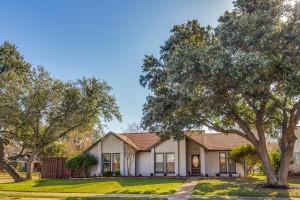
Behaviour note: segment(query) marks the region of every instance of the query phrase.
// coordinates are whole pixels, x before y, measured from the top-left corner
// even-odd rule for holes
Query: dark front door
[[[191,157],[191,174],[194,175],[199,175],[200,173],[200,155],[198,154],[192,154]]]

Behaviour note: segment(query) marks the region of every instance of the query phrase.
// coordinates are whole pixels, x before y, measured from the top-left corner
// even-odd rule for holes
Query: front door
[[[191,157],[191,174],[194,175],[200,175],[200,155],[198,154],[192,154]]]

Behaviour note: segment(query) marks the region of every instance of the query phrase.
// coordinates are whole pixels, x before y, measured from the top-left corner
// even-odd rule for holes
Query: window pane
[[[102,161],[105,162],[110,162],[111,160],[111,156],[110,158],[111,155],[107,153],[103,153],[105,154],[102,154]]]
[[[167,162],[175,162],[175,154],[173,153],[168,153],[170,154],[166,154],[167,160],[166,158]]]
[[[164,168],[163,163],[155,163],[155,172],[158,173],[163,173],[164,172]]]
[[[120,163],[113,163],[112,166],[112,171],[114,172],[118,171],[119,173],[120,169]]]
[[[166,154],[166,161],[167,161],[166,165],[166,169],[167,173],[175,173],[175,154],[173,153],[168,153],[170,154]]]
[[[155,161],[158,162],[163,162],[163,154],[155,154]]]
[[[120,154],[116,153],[118,154],[113,154],[112,162],[115,163],[120,163]]]
[[[226,153],[222,152],[218,155],[220,155],[219,162],[220,160],[220,172],[225,173],[227,173],[227,166],[226,157]]]
[[[113,154],[112,157],[112,171],[115,172],[120,171],[120,154],[116,153],[118,154]]]
[[[103,172],[107,172],[111,171],[111,168],[110,163],[103,163]]]
[[[229,169],[228,171],[231,173],[236,173],[236,163],[235,163],[229,159],[229,165],[228,163],[229,167],[228,165]]]
[[[155,155],[155,173],[164,173],[164,160],[163,155],[162,153],[158,153],[156,154]]]

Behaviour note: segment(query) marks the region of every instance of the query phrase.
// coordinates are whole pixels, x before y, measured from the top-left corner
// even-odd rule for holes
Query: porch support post
[[[96,175],[102,175],[102,141],[100,141],[97,146],[98,148],[98,161],[97,170],[98,174]]]
[[[200,147],[200,153],[201,167],[201,173],[204,177],[206,173],[205,164],[206,166],[205,159],[206,161],[205,156],[205,152],[203,147]]]

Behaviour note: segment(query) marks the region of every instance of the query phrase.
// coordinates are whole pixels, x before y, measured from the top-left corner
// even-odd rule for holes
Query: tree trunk
[[[260,142],[259,145],[259,154],[261,158],[262,164],[266,174],[267,180],[267,185],[272,186],[273,188],[273,186],[277,187],[278,185],[278,181],[272,166],[267,149],[266,144],[267,143]]]
[[[4,150],[4,146],[2,138],[0,136],[0,163],[1,169],[4,169],[16,182],[25,180],[17,171],[14,167],[12,167],[6,160],[5,162]]]
[[[33,165],[34,160],[36,155],[34,154],[32,155],[30,155],[26,164],[26,178],[27,180],[31,180],[32,179]]]
[[[288,175],[291,163],[293,153],[294,149],[295,139],[292,139],[286,146],[282,146],[281,149],[280,166],[278,172],[278,183],[280,187],[287,188],[288,186]]]

